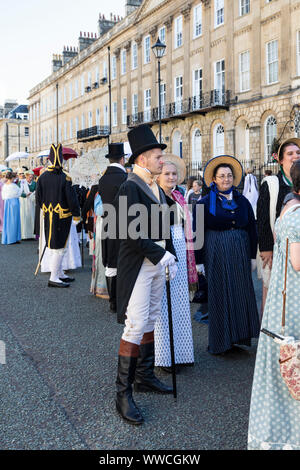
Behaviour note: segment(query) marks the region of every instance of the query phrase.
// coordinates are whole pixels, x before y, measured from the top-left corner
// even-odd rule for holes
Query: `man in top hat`
[[[124,167],[125,163],[124,143],[110,143],[108,151],[109,153],[105,156],[109,161],[110,163],[104,174],[99,181],[98,191],[101,197],[103,204],[113,204],[120,187],[127,178],[127,173]],[[109,297],[110,309],[112,312],[116,312],[116,287],[117,265],[119,242],[115,237],[114,239],[107,237],[102,240],[102,260],[105,271],[106,280]],[[104,213],[103,217],[107,217],[107,213]]]
[[[36,196],[39,207],[42,209],[44,217],[44,225],[46,245],[51,251],[51,275],[47,285],[50,287],[69,287],[69,283],[74,280],[65,275],[62,269],[62,261],[70,231],[72,220],[76,224],[80,222],[80,209],[76,193],[72,185],[71,179],[63,170],[62,164],[63,162],[61,143],[57,147],[52,144],[50,151],[49,159],[51,163],[38,179],[36,191]]]
[[[129,131],[128,137],[132,152],[129,163],[134,165],[133,172],[129,174],[126,182],[121,186],[118,196],[118,208],[119,234],[126,226],[126,233],[121,236],[117,272],[117,310],[119,323],[126,314],[125,326],[120,343],[118,363],[116,408],[120,415],[131,424],[141,424],[144,420],[132,397],[132,384],[134,383],[135,391],[144,392],[172,393],[172,389],[161,382],[154,376],[154,327],[156,319],[161,310],[161,303],[165,282],[165,268],[169,265],[172,278],[176,273],[176,255],[171,238],[169,224],[166,231],[166,218],[161,216],[161,212],[153,218],[151,214],[166,204],[165,194],[155,182],[155,176],[161,173],[162,167],[162,151],[167,145],[159,144],[149,126],[141,125]],[[131,229],[136,224],[138,234],[131,233]],[[139,214],[138,204],[145,218],[141,220]]]

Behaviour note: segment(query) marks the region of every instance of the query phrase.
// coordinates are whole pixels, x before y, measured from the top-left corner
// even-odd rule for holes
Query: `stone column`
[[[173,85],[172,66],[172,62],[173,40],[173,30],[172,26],[173,20],[173,16],[170,16],[166,22],[164,24],[166,28],[167,32],[166,51],[166,59],[167,63],[166,72],[166,104],[169,104],[174,101],[173,98]]]
[[[181,12],[184,18],[184,32],[183,36],[184,46],[184,65],[183,88],[183,99],[188,99],[191,95],[191,87],[190,64],[190,40],[191,42],[190,33],[190,21],[191,3],[189,3]]]

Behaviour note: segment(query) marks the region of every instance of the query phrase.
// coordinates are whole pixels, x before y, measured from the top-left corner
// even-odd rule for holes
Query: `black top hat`
[[[104,157],[108,158],[117,159],[121,159],[124,155],[125,157],[124,148],[124,144],[122,143],[110,143],[108,147],[108,151],[109,153]]]
[[[163,150],[168,146],[165,144],[160,144],[157,140],[150,127],[146,123],[136,127],[132,129],[128,132],[128,138],[132,153],[131,157],[129,159],[129,163],[134,165],[135,158],[142,153],[148,150],[155,148],[160,148]]]
[[[57,147],[53,144],[52,143],[50,150],[49,156],[48,158],[52,164],[53,167],[62,167],[63,157],[62,152],[62,148],[61,144],[58,144]]]

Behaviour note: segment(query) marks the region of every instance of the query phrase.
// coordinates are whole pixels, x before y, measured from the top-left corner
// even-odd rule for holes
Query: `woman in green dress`
[[[268,336],[261,334],[259,340],[255,368],[251,400],[248,442],[248,450],[300,450],[300,402],[292,398],[280,374],[279,361],[279,346]],[[286,322],[285,335],[300,339],[300,317],[299,313],[300,297],[300,159],[293,164],[291,171],[291,176],[293,184],[293,195],[285,205],[275,224],[275,239],[274,252],[271,276],[262,323],[262,327],[274,332],[280,333],[283,298],[282,293],[284,285],[284,280],[286,253],[286,238],[289,242],[286,299]]]

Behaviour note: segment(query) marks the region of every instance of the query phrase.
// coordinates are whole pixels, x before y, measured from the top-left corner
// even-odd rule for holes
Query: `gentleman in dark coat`
[[[172,243],[169,224],[166,231],[166,218],[162,216],[161,211],[156,211],[158,215],[151,217],[156,209],[166,208],[167,204],[164,193],[154,180],[155,175],[162,171],[161,150],[167,146],[158,143],[149,126],[141,125],[129,131],[128,137],[132,152],[129,162],[134,164],[133,172],[129,174],[126,182],[122,185],[118,194],[118,214],[120,243],[117,272],[117,308],[119,321],[126,314],[125,327],[120,344],[118,364],[116,407],[121,416],[132,424],[139,424],[143,423],[143,418],[132,397],[132,385],[134,381],[135,391],[144,392],[172,393],[172,388],[165,385],[154,376],[154,327],[156,319],[161,310],[161,303],[165,282],[165,267],[169,266],[172,277],[176,274],[176,254]],[[138,234],[131,230],[136,225]],[[142,212],[143,218],[139,219]]]
[[[109,152],[106,156],[109,160],[110,164],[99,181],[98,191],[101,197],[103,204],[114,204],[115,198],[122,183],[126,181],[127,177],[127,173],[124,167],[125,163],[124,143],[113,143],[109,145]],[[106,280],[109,297],[110,309],[112,312],[116,312],[116,290],[117,268],[117,263],[119,246],[119,242],[115,236],[113,239],[107,236],[106,235],[102,241],[102,260],[105,271]],[[104,212],[103,217],[106,218],[108,212]],[[105,225],[103,229],[105,230]]]
[[[63,171],[62,164],[63,160],[62,153],[62,147],[60,143],[59,146],[51,145],[49,159],[51,163],[43,174],[39,178],[37,183],[36,194],[37,203],[43,212],[44,218],[44,225],[46,245],[51,251],[51,275],[47,285],[50,287],[67,287],[73,279],[66,276],[62,269],[62,260],[69,235],[72,221],[72,217],[75,224],[80,222],[80,209],[76,193],[72,185],[71,178]]]

